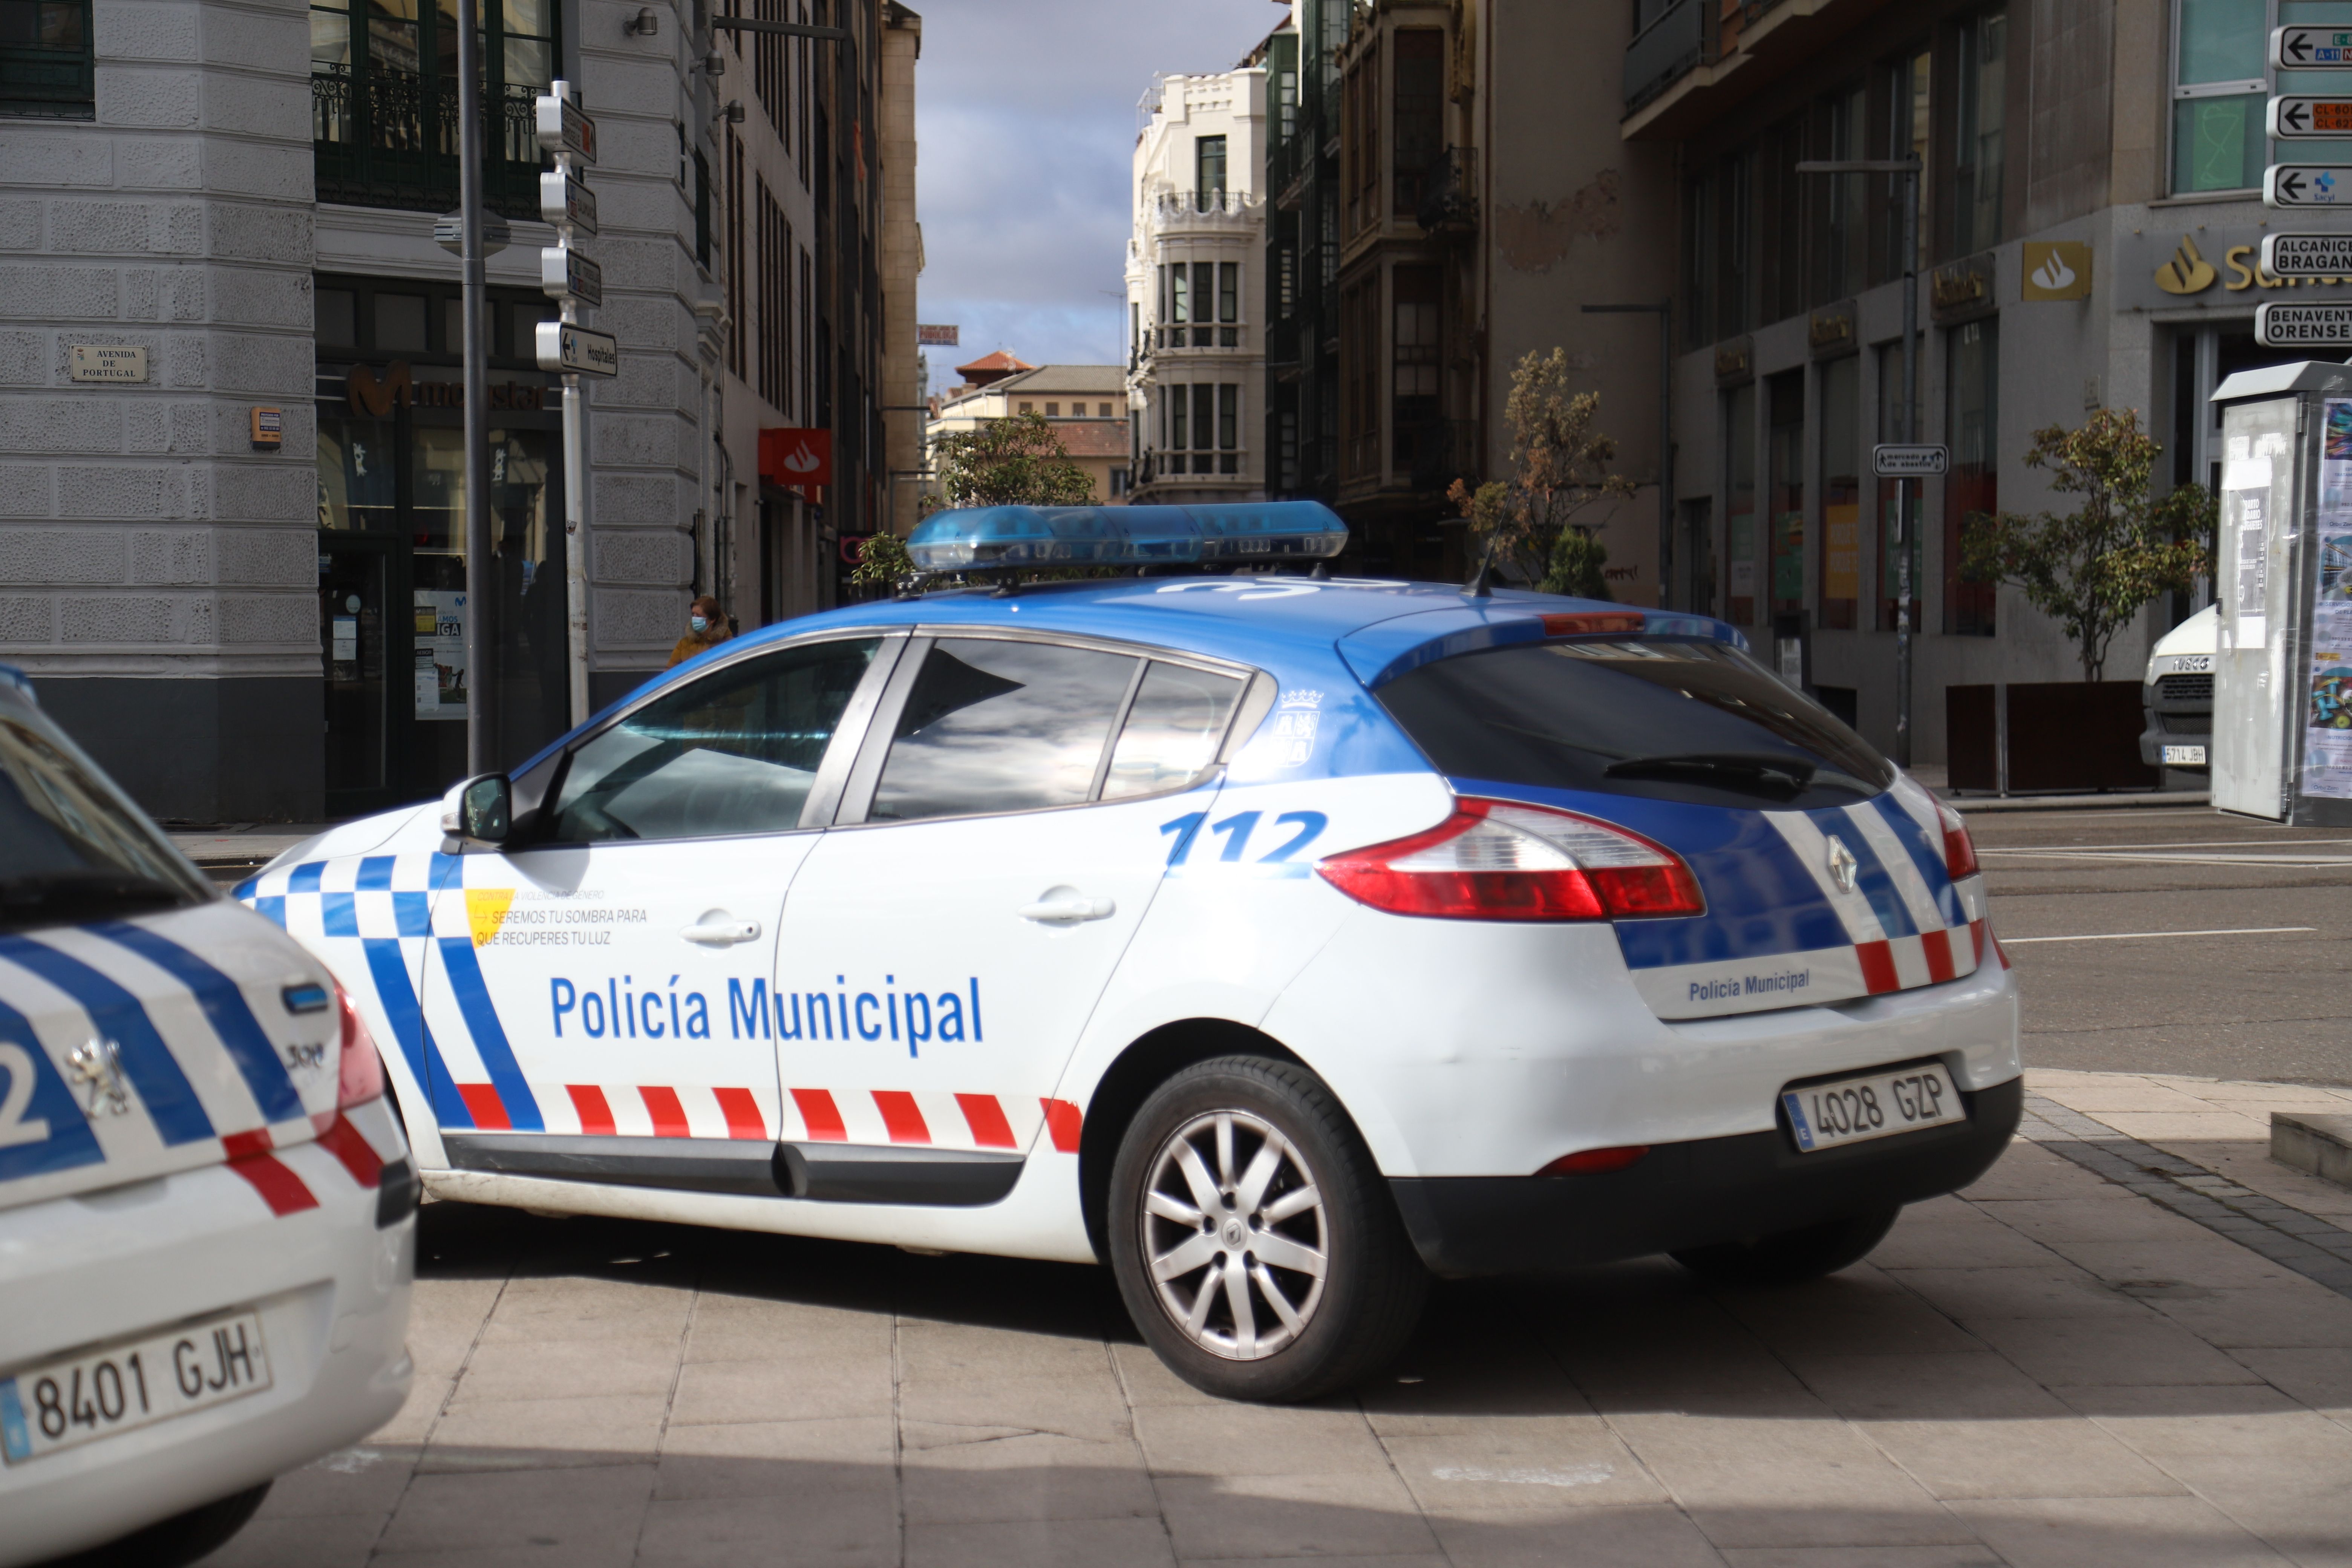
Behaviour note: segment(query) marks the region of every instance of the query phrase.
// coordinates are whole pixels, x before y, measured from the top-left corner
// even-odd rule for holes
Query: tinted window
[[[1245,682],[1241,679],[1156,661],[1147,670],[1113,752],[1100,797],[1108,800],[1147,795],[1185,785],[1210,767]]]
[[[13,692],[0,688],[0,929],[19,929],[111,919],[205,901],[213,889],[38,710]]]
[[[1443,773],[1452,776],[1748,807],[1834,805],[1877,794],[1893,783],[1893,769],[1854,732],[1733,647],[1708,640],[1650,639],[1525,646],[1459,656],[1416,669],[1381,688],[1375,695]]]
[[[932,647],[906,700],[868,815],[874,820],[901,820],[1021,810],[1087,801],[1108,740],[1139,662],[1135,658],[1062,646],[983,639],[944,638]]]
[[[873,657],[879,639],[865,638],[803,645],[715,670],[668,692],[583,745],[569,762],[549,835],[563,842],[680,838],[779,832],[795,828],[835,729]]]

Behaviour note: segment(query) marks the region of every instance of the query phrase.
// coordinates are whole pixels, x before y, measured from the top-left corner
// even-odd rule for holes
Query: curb
[[[1937,798],[1964,814],[2061,810],[2211,807],[2210,791],[2181,791],[2124,795],[2098,795],[1990,797],[1962,797],[1937,791]]]

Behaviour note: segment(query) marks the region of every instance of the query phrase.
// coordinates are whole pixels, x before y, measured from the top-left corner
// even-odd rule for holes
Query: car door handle
[[[756,940],[761,932],[759,921],[740,921],[717,910],[704,915],[696,924],[682,929],[679,934],[684,941],[709,947],[724,947]]]
[[[1116,903],[1110,899],[1088,899],[1063,889],[1056,889],[1036,901],[1022,906],[1016,912],[1024,919],[1047,924],[1071,924],[1106,919],[1116,913]]]

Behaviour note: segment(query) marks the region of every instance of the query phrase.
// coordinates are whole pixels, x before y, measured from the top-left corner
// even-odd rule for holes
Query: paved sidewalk
[[[417,1391],[401,1417],[370,1442],[288,1478],[218,1564],[1114,1564],[1229,1560],[1416,1567],[1500,1564],[1888,1568],[2352,1564],[2352,1300],[2077,1162],[2092,1154],[2127,1173],[2140,1148],[2221,1179],[2337,1235],[2352,1226],[2352,1195],[2256,1159],[2268,1108],[2342,1102],[2351,1092],[2119,1075],[2032,1074],[2047,1147],[2022,1139],[1977,1188],[1912,1209],[1871,1260],[1827,1281],[1780,1291],[1709,1291],[1662,1260],[1588,1271],[1562,1281],[1443,1286],[1407,1357],[1359,1396],[1289,1410],[1213,1403],[1168,1375],[1137,1341],[1102,1270],[429,1205],[415,1327]]]

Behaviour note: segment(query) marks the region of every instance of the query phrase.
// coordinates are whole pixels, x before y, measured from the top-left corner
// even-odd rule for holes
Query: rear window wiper
[[[1817,769],[1814,763],[1776,752],[1696,752],[1628,758],[1608,765],[1602,772],[1606,777],[1682,780],[1780,799],[1790,799],[1802,791]]]

